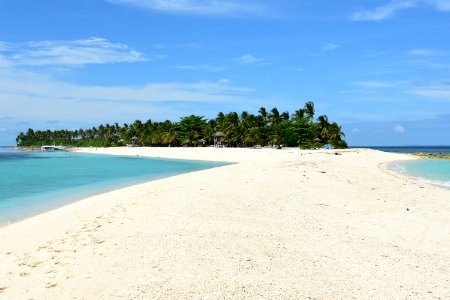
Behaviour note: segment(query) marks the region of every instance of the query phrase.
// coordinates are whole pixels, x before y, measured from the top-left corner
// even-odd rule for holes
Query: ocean
[[[450,154],[450,146],[383,146],[375,147],[369,146],[367,147],[356,147],[359,148],[367,148],[388,152],[413,153],[423,153],[444,154]]]
[[[432,184],[450,189],[450,159],[425,159],[421,159],[406,161],[396,161],[388,164],[389,168],[401,174],[412,178],[416,180]],[[406,146],[402,147],[364,147],[387,152],[408,153],[422,153],[445,154],[450,154],[450,146]]]
[[[0,225],[9,223],[41,213],[64,205],[89,196],[139,183],[184,173],[221,166],[226,163],[136,157],[114,156],[87,154],[68,152],[22,152],[9,149],[0,148]]]

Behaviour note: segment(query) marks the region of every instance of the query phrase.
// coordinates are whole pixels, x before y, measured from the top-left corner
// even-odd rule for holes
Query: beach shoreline
[[[315,298],[425,298],[450,296],[446,263],[450,258],[450,211],[449,190],[412,180],[382,169],[386,161],[411,159],[409,155],[388,153],[365,149],[308,151],[291,149],[143,148],[84,148],[76,151],[115,155],[133,155],[179,159],[233,162],[229,165],[143,183],[87,198],[43,214],[0,228],[0,239],[9,242],[0,244],[0,299],[23,298],[116,298]]]

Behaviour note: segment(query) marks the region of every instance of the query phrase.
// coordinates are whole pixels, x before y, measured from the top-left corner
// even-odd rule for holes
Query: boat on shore
[[[46,152],[62,151],[66,151],[65,147],[63,146],[48,145],[44,145],[42,146],[41,147],[41,151]]]

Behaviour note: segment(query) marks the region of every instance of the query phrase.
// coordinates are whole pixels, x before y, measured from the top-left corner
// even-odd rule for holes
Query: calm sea
[[[412,153],[435,153],[450,154],[450,146],[389,146],[375,147],[370,146],[366,147],[357,147],[360,148],[368,148],[387,152],[391,152]]]
[[[402,161],[396,161],[389,164],[389,168],[402,174],[420,181],[444,187],[450,189],[450,159],[416,159],[418,160]]]
[[[35,215],[80,199],[89,196],[138,183],[179,174],[220,166],[226,163],[146,158],[138,157],[127,157],[85,154],[68,152],[22,152],[1,148],[0,153],[0,225]]]
[[[413,178],[420,181],[429,183],[450,189],[450,159],[418,159],[418,160],[390,162],[389,167],[393,170],[402,174]],[[450,146],[409,146],[405,147],[364,147],[389,152],[414,153],[433,153],[450,154]]]

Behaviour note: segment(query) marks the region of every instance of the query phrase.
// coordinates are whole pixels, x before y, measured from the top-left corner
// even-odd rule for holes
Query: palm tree
[[[172,128],[168,131],[162,134],[162,141],[165,145],[169,146],[173,146],[176,144],[177,140],[177,138],[175,130]]]
[[[273,109],[272,107],[271,113],[269,115],[270,121],[272,125],[277,125],[281,120],[280,114],[277,108],[275,106]]]
[[[242,139],[242,129],[239,118],[238,114],[235,112],[231,112],[226,115],[225,116],[223,124],[223,132],[225,135],[224,139],[229,142],[236,146],[241,143]]]
[[[314,103],[311,101],[307,101],[309,102],[306,102],[304,110],[305,110],[305,117],[306,117],[308,121],[312,121],[314,117],[315,112]]]
[[[345,133],[342,131],[342,127],[340,126],[335,122],[334,122],[328,126],[328,137],[330,140],[337,141],[341,140],[341,137],[345,137]]]
[[[289,121],[290,117],[289,113],[290,112],[286,111],[284,112],[280,115],[281,121]]]
[[[329,125],[328,118],[326,115],[322,115],[317,118],[317,120],[318,122],[321,127],[325,127],[325,126]]]
[[[300,120],[305,118],[305,109],[300,109],[296,110],[293,116],[294,119],[296,119]]]
[[[179,140],[186,145],[197,145],[202,138],[203,140],[203,135],[204,129],[206,125],[206,121],[203,116],[189,115],[191,116],[183,117],[181,118],[178,124],[178,129],[177,131]]]
[[[326,115],[322,115],[317,118],[318,125],[317,123],[317,134],[319,139],[324,143],[326,143],[328,140],[328,129],[329,125],[328,118]]]
[[[265,108],[263,107],[261,107],[258,112],[259,112],[260,116],[261,115],[266,121],[268,117],[268,114]]]
[[[102,124],[98,126],[98,133],[100,138],[104,138],[105,137],[106,129],[104,125]]]

